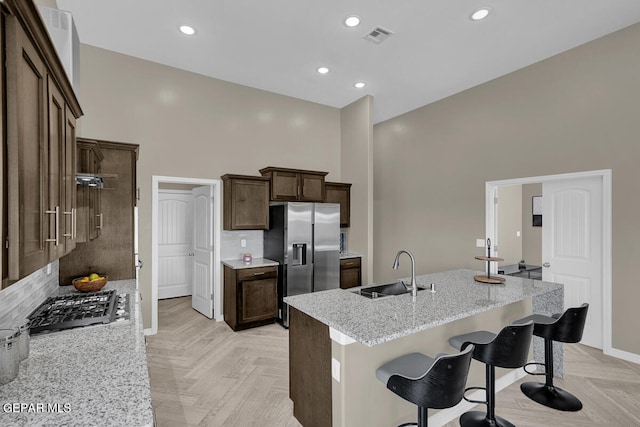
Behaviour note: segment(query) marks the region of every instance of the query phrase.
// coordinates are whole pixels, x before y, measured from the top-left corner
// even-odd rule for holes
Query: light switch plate
[[[340,368],[341,364],[340,363],[337,359],[333,358],[332,357],[331,366],[332,376],[336,381],[340,382]]]
[[[246,239],[241,239],[241,247],[244,247],[242,248],[246,247],[247,243],[246,244]]]
[[[485,245],[485,240],[483,239],[476,239],[476,247],[484,247]]]

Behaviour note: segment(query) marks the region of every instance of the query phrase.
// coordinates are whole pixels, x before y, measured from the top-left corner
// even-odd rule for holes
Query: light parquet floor
[[[189,297],[159,301],[159,322],[158,335],[147,337],[147,357],[149,369],[152,400],[158,427],[194,426],[209,427],[259,426],[264,427],[299,427],[300,423],[292,416],[292,404],[288,397],[288,332],[278,325],[270,325],[234,333],[224,322],[212,321],[192,310]],[[572,392],[582,400],[585,409],[575,413],[567,413],[546,408],[531,401],[520,392],[518,382],[498,393],[496,413],[521,427],[558,426],[602,426],[623,427],[640,426],[640,365],[605,356],[601,351],[585,346],[576,344],[565,346],[566,379],[556,379],[556,384]],[[459,426],[457,420],[446,424],[446,427]],[[519,382],[529,381],[534,377],[528,377]],[[389,398],[397,398],[390,392]]]

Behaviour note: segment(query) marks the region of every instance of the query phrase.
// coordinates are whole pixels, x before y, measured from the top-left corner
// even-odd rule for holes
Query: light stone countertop
[[[30,353],[28,358],[21,363],[18,377],[10,383],[0,387],[0,426],[125,426],[130,427],[153,426],[153,418],[139,295],[135,288],[135,280],[109,281],[103,290],[115,289],[119,293],[129,293],[130,299],[131,317],[129,321],[93,326],[34,336],[30,341]],[[59,287],[59,294],[78,292],[71,286]],[[32,405],[19,412],[14,404]]]
[[[342,259],[357,258],[361,258],[362,256],[361,254],[350,252],[346,252],[344,253],[340,253],[339,258]]]
[[[402,337],[532,297],[542,296],[543,305],[548,301],[553,306],[557,299],[563,297],[563,285],[537,280],[507,276],[505,284],[491,285],[475,282],[472,276],[485,273],[476,271],[461,269],[418,276],[416,280],[419,286],[429,287],[430,283],[435,283],[436,292],[432,293],[428,289],[419,291],[416,302],[412,302],[411,293],[370,300],[351,291],[361,288],[338,289],[286,297],[284,302],[353,339],[367,346],[372,346]],[[538,302],[533,309],[541,307]]]
[[[264,258],[255,258],[249,263],[245,263],[242,259],[226,260],[220,261],[225,265],[233,269],[241,269],[262,267],[273,266],[278,266],[279,262]]]

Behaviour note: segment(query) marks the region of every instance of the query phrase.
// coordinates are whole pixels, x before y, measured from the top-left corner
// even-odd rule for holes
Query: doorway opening
[[[522,217],[531,216],[532,224],[542,220],[541,230],[544,234],[540,257],[544,280],[561,282],[565,284],[565,300],[569,305],[567,294],[573,292],[570,288],[579,282],[571,283],[573,278],[569,275],[554,275],[550,273],[559,262],[549,262],[547,246],[563,241],[564,237],[559,235],[561,228],[551,223],[563,219],[568,222],[578,223],[574,214],[581,211],[580,200],[590,201],[596,216],[584,215],[593,220],[600,239],[595,245],[599,252],[588,262],[596,267],[596,278],[589,284],[593,290],[590,297],[600,308],[594,315],[593,323],[603,327],[595,333],[598,334],[595,346],[603,349],[604,354],[612,354],[611,305],[612,294],[611,285],[611,170],[592,171],[513,179],[487,182],[485,188],[486,234],[497,246],[499,253],[501,246],[498,223],[499,219],[499,203],[498,195],[499,189],[518,185],[541,184],[543,200],[542,202],[544,215],[540,218],[533,218],[534,212],[522,212]],[[595,182],[597,183],[595,197],[586,196],[583,200],[574,193],[563,191],[563,184]],[[559,188],[560,194],[569,194],[569,204],[551,216],[550,207],[558,205],[557,200],[563,201],[555,196],[553,203],[544,201],[544,193],[552,194]],[[550,280],[549,277],[558,277],[563,279]],[[586,245],[573,246],[582,248]],[[493,267],[497,273],[497,265]],[[574,217],[570,216],[573,211]]]
[[[192,298],[192,307],[206,316],[217,321],[222,321],[222,309],[220,273],[220,180],[215,180],[180,177],[152,176],[152,303],[152,317],[151,334],[157,333],[158,321],[158,298],[164,296],[171,296],[171,292],[185,292],[185,280],[189,281]],[[168,237],[162,233],[171,232],[161,220],[166,221],[169,217],[174,221],[181,221],[178,233],[189,232],[189,239]],[[190,202],[180,208],[178,203],[166,195],[175,194],[189,195]],[[175,243],[167,254],[167,242]],[[167,279],[163,276],[168,272],[177,274]],[[186,242],[190,250],[184,252]],[[179,263],[181,271],[175,271]],[[170,253],[177,250],[185,253]],[[168,285],[161,290],[161,285]],[[187,199],[182,197],[182,203]]]

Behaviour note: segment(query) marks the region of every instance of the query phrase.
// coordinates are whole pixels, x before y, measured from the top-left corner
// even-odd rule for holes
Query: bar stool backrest
[[[573,307],[568,309],[560,316],[556,322],[549,324],[535,324],[534,331],[534,335],[544,338],[548,338],[553,341],[567,343],[578,343],[582,338],[589,305],[588,303],[584,303],[579,307]]]
[[[494,339],[493,341],[487,344],[481,344],[475,343],[475,347],[473,358],[486,364],[504,368],[518,368],[523,366],[528,359],[528,355],[534,326],[531,321],[521,325],[510,325],[503,328]]]
[[[423,408],[441,409],[452,407],[462,400],[465,388],[474,346],[470,345],[463,352],[440,356],[422,378],[414,380],[397,375],[392,375],[387,382],[387,388],[411,402]]]

